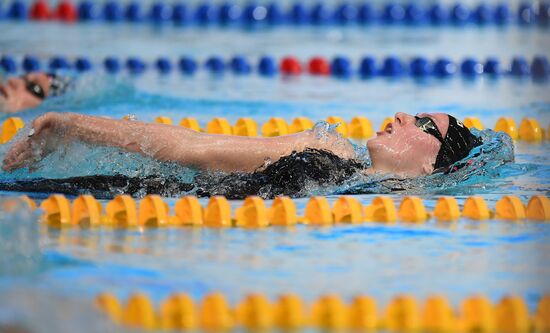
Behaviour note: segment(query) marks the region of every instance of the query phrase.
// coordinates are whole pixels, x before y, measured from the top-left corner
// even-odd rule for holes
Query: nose
[[[395,114],[395,121],[397,124],[404,125],[414,122],[415,120],[414,116],[401,112],[399,112]]]

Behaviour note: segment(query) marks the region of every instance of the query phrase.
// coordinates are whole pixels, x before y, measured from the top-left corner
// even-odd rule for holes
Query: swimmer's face
[[[10,78],[5,82],[0,83],[0,111],[9,112],[15,112],[26,109],[35,107],[41,104],[42,100],[31,93],[27,88],[27,82],[34,83],[40,86],[44,92],[46,97],[48,95],[50,78],[45,73],[39,72],[33,72],[24,76],[24,78],[18,77],[14,77]]]
[[[374,170],[398,175],[411,177],[431,174],[440,148],[441,144],[434,136],[423,131],[415,125],[416,120],[414,116],[404,113],[396,113],[394,122],[387,125],[384,131],[377,132],[377,136],[366,143],[368,148]],[[423,113],[416,115],[419,117],[429,117],[434,121],[442,135],[445,139],[449,124],[449,119],[447,114],[441,113]]]

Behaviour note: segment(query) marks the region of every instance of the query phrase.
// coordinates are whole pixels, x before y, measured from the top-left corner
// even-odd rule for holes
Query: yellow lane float
[[[40,204],[45,224],[52,227],[73,226],[87,227],[92,226],[108,226],[123,228],[140,226],[153,227],[178,226],[234,227],[247,227],[254,228],[270,226],[291,226],[299,223],[313,225],[328,225],[344,223],[357,224],[368,222],[392,223],[397,221],[413,223],[422,223],[433,216],[438,221],[453,221],[462,217],[479,221],[494,218],[501,220],[521,221],[525,220],[542,221],[550,221],[550,200],[544,194],[531,197],[526,207],[517,196],[504,196],[496,203],[494,211],[490,210],[485,200],[479,196],[467,197],[461,213],[456,198],[446,196],[438,199],[432,212],[427,210],[422,199],[413,195],[402,198],[398,211],[392,198],[385,196],[377,196],[368,205],[362,205],[354,196],[342,196],[335,199],[332,209],[326,197],[319,196],[310,198],[306,204],[303,216],[298,216],[295,201],[288,197],[278,197],[274,199],[271,207],[267,208],[264,200],[257,196],[247,197],[236,211],[233,217],[231,206],[225,197],[221,196],[212,197],[204,209],[196,196],[183,197],[175,202],[172,216],[168,204],[158,195],[149,195],[141,199],[138,210],[136,201],[128,195],[121,195],[108,202],[104,213],[100,204],[93,196],[83,195],[75,198],[72,205],[64,195],[52,195]],[[36,204],[26,196],[16,201],[6,201],[0,209],[7,211],[21,207],[16,203],[23,202],[31,211]]]
[[[71,215],[72,219],[72,224],[78,226],[82,226],[86,227],[93,226],[100,226],[102,223],[102,206],[93,196],[89,195],[81,195],[74,200],[73,203]]]
[[[233,128],[233,134],[239,136],[241,136],[256,137],[258,132],[258,124],[253,119],[244,117],[246,118],[242,118],[238,119],[234,127]]]
[[[44,213],[43,218],[47,225],[51,227],[58,227],[67,226],[71,225],[71,213],[69,200],[63,195],[56,194],[49,197],[41,203],[40,208]]]
[[[289,127],[286,121],[283,118],[275,117],[269,120],[268,122],[264,123],[261,129],[262,136],[267,137],[272,137],[285,135],[289,134]]]
[[[170,222],[169,207],[167,203],[163,201],[161,197],[157,195],[148,195],[142,199],[139,206],[138,221],[138,225],[148,227],[160,227],[169,225]]]
[[[251,196],[253,197],[248,197],[244,200],[243,205],[236,210],[236,225],[238,226],[250,228],[264,227],[269,225],[268,216],[268,211],[265,206],[264,200],[256,196]]]
[[[335,128],[336,132],[340,133],[343,137],[348,137],[348,128],[347,124],[343,118],[335,116],[331,116],[326,119],[327,123],[332,124],[337,124],[339,125]]]
[[[483,130],[484,128],[484,127],[479,119],[480,118],[474,117],[466,117],[463,122],[465,126],[469,129],[475,128],[475,129],[479,130]]]
[[[231,214],[231,208],[229,203],[225,197],[221,196],[215,196],[210,199],[204,214],[204,225],[210,227],[228,227],[232,225]]]
[[[364,209],[364,214],[367,221],[383,222],[390,223],[397,221],[397,212],[393,200],[389,197],[383,196],[379,196],[374,198],[370,205],[366,206]]]
[[[345,303],[339,295],[329,294],[321,296],[312,302],[309,315],[305,313],[306,303],[296,294],[283,294],[273,303],[264,295],[259,293],[247,294],[233,309],[229,306],[224,295],[220,293],[211,293],[204,297],[199,307],[195,308],[194,302],[188,295],[176,292],[160,302],[158,311],[154,308],[153,303],[146,295],[139,293],[131,294],[123,307],[116,297],[109,293],[101,293],[95,299],[95,304],[109,318],[115,322],[134,329],[227,331],[234,328],[254,332],[267,331],[275,329],[286,330],[295,330],[305,328],[314,328],[331,331],[358,330],[362,331],[407,332],[497,332],[509,333],[547,332],[550,327],[550,295],[545,295],[540,299],[535,313],[530,314],[524,299],[513,295],[502,297],[498,303],[494,306],[485,295],[475,295],[464,299],[458,312],[454,312],[446,296],[440,295],[430,295],[423,303],[423,308],[419,309],[419,303],[415,297],[410,295],[399,295],[390,299],[382,316],[378,313],[376,300],[366,295],[356,295],[349,304]]]
[[[292,122],[289,127],[289,134],[291,134],[301,132],[313,128],[314,124],[314,122],[310,119],[306,117],[296,117]]]
[[[223,118],[213,118],[207,125],[206,132],[212,134],[216,134],[231,135],[232,133],[232,128],[230,124],[227,119]]]
[[[532,118],[524,118],[520,124],[518,135],[519,139],[524,141],[536,143],[540,142],[544,140],[544,136],[543,131],[539,123],[536,119]]]
[[[171,118],[162,116],[160,116],[155,118],[154,122],[162,124],[172,125],[172,123],[173,123]]]
[[[127,195],[118,195],[106,205],[106,212],[108,220],[114,227],[134,227],[138,225],[138,219],[137,206],[135,200],[131,196]]]
[[[349,124],[348,129],[349,137],[353,139],[362,140],[368,139],[373,136],[373,132],[372,125],[369,119],[365,117],[357,116],[352,119]]]
[[[306,224],[315,225],[331,225],[333,222],[333,218],[329,203],[325,197],[311,197],[306,206],[304,219]]]
[[[296,211],[296,206],[294,202],[291,198],[285,196],[274,198],[274,200],[270,212],[270,220],[272,225],[279,226],[289,226],[297,224],[298,219]]]
[[[494,128],[494,131],[501,132],[503,132],[509,135],[513,140],[517,140],[519,136],[517,125],[513,118],[507,117],[502,117],[497,120],[497,121]]]
[[[170,295],[166,300],[164,300],[160,308],[159,316],[160,326],[163,330],[191,330],[195,329],[197,325],[196,320],[196,313],[193,301],[188,295],[181,293]]]
[[[199,226],[203,225],[203,211],[202,207],[199,202],[198,198],[193,196],[185,196],[176,202],[174,210],[176,214],[178,224],[184,225],[188,225]]]
[[[11,117],[7,119],[2,123],[0,138],[0,144],[4,144],[10,141],[21,129],[25,127],[25,125],[22,119],[18,117]]]
[[[181,126],[195,131],[200,132],[201,130],[200,126],[197,120],[198,119],[196,119],[192,117],[186,117],[181,120],[179,124]]]

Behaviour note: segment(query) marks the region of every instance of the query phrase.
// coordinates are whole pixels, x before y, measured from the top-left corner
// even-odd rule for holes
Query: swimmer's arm
[[[34,134],[14,144],[4,158],[3,168],[8,171],[31,165],[44,157],[65,141],[79,141],[90,144],[115,147],[131,152],[139,153],[161,161],[172,161],[183,165],[197,167],[203,169],[218,170],[230,172],[239,171],[250,172],[261,166],[268,160],[275,161],[293,151],[302,151],[305,147],[329,150],[344,158],[353,158],[353,149],[339,148],[316,139],[312,131],[307,131],[296,134],[271,138],[257,138],[200,133],[178,126],[122,120],[117,120],[71,113],[47,113],[33,121]]]
[[[183,127],[154,123],[145,123],[134,121],[108,119],[77,114],[65,114],[69,119],[66,127],[66,136],[88,143],[116,147],[132,152],[137,152],[161,161],[172,161],[184,165],[207,169],[231,172],[236,171],[253,171],[264,164],[266,160],[274,161],[285,155],[290,154],[293,150],[300,151],[307,147],[318,148],[311,132],[303,132],[298,134],[269,138],[259,138],[201,133]]]

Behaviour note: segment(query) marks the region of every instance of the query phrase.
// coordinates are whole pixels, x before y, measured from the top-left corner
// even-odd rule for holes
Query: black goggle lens
[[[25,79],[26,86],[26,90],[31,94],[36,97],[43,100],[46,96],[45,92],[39,84]]]
[[[432,119],[428,117],[421,117],[415,116],[416,122],[415,120],[415,125],[424,132],[433,136],[437,139],[443,144],[444,140],[441,134],[441,133]]]

